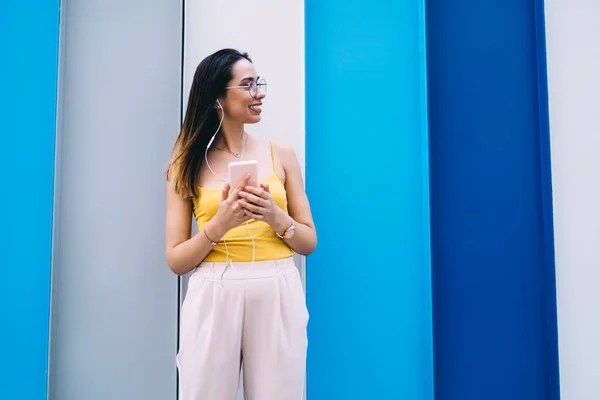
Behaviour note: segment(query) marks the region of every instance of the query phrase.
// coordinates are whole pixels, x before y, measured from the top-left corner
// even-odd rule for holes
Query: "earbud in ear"
[[[217,104],[217,106],[220,110],[222,108],[220,103],[218,99],[216,100]]]

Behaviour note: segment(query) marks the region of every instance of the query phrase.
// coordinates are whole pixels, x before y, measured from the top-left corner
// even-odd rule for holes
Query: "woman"
[[[261,140],[250,135],[244,129],[245,125],[261,121],[261,106],[266,94],[266,83],[258,76],[248,54],[225,48],[209,56],[199,64],[192,83],[185,117],[167,173],[166,257],[171,270],[180,276],[193,270],[182,308],[178,360],[181,400],[234,400],[237,394],[241,363],[244,367],[245,400],[300,400],[303,391],[307,343],[306,330],[308,318],[300,276],[292,258],[293,251],[307,256],[316,248],[316,233],[297,158],[290,146]],[[227,183],[228,163],[242,160],[257,160],[259,187],[248,186],[249,175],[236,182]],[[198,234],[191,235],[191,213],[197,220]]]

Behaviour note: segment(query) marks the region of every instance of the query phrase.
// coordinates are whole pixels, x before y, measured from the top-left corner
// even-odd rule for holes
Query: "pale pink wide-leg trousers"
[[[253,266],[249,263],[234,263],[228,266],[224,263],[202,263],[191,275],[181,314],[179,351],[177,355],[180,381],[180,400],[235,400],[239,384],[240,366],[243,361],[245,400],[301,400],[304,388],[307,344],[306,330],[309,317],[300,276],[292,258],[282,260],[255,262]]]

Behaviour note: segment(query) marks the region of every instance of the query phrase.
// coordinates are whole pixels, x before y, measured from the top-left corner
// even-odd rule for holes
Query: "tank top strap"
[[[276,164],[275,160],[275,156],[274,147],[272,142],[270,139],[269,143],[270,143],[271,154],[273,171],[276,175],[277,173]]]

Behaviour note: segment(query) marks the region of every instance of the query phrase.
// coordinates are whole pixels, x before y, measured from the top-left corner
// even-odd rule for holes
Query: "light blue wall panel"
[[[352,0],[306,0],[306,131],[307,192],[310,198],[319,235],[318,249],[307,260],[307,296],[311,317],[309,325],[308,399],[382,399],[427,400],[433,397],[432,378],[429,236],[428,172],[423,5],[421,1],[409,0],[368,2]]]
[[[46,396],[52,225],[55,130],[59,21],[59,1],[32,0],[27,2],[17,1],[3,1],[0,12],[0,166],[3,176],[0,192],[1,227],[0,232],[0,314],[2,323],[0,333],[0,399],[41,400]]]

